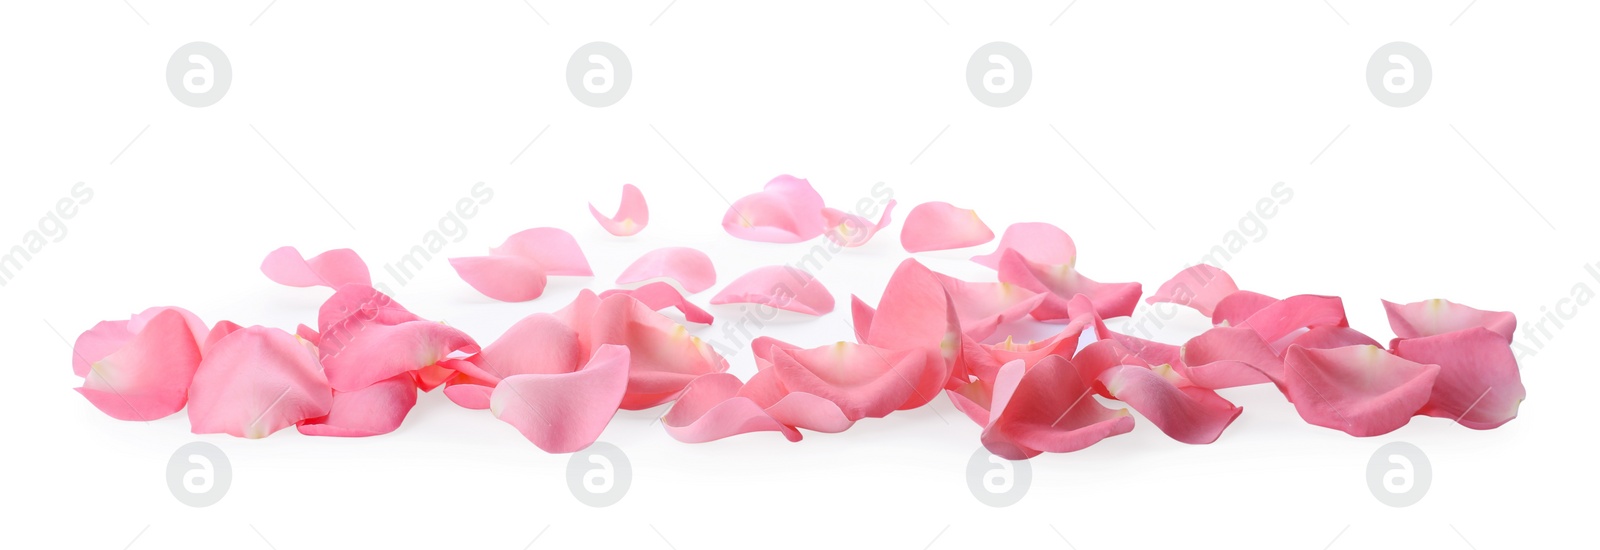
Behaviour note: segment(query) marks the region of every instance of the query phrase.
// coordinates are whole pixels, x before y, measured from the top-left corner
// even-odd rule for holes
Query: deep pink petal
[[[484,295],[497,300],[509,302],[519,302],[532,300],[541,296],[548,282],[547,273],[534,261],[514,256],[477,256],[450,258],[449,262],[463,280]]]
[[[634,289],[614,289],[605,291],[599,294],[599,298],[603,299],[616,294],[625,294],[633,297],[652,309],[658,311],[670,307],[677,309],[684,317],[686,321],[701,324],[711,324],[715,318],[708,312],[692,303],[676,288],[665,282],[658,281],[649,283]]]
[[[766,184],[763,191],[742,197],[734,202],[724,216],[723,227],[732,236],[746,240],[765,242],[788,243],[802,242],[817,237],[825,231],[826,223],[823,213],[825,206],[822,198],[806,180],[782,174]]]
[[[1509,312],[1486,311],[1440,299],[1434,299],[1401,305],[1387,301],[1383,302],[1391,326],[1398,338],[1415,338],[1440,335],[1469,328],[1482,327],[1498,334],[1508,341],[1512,339],[1517,323],[1515,315]]]
[[[677,281],[688,293],[697,293],[713,286],[716,279],[715,270],[710,258],[703,252],[688,247],[669,247],[655,250],[645,254],[623,271],[616,281],[619,284],[628,284],[641,282],[660,277]]]
[[[490,406],[490,400],[494,388],[483,385],[467,383],[460,384],[450,384],[445,387],[444,394],[454,403],[466,409],[479,410],[487,410]]]
[[[1187,390],[1181,389],[1170,380],[1154,370],[1139,366],[1119,366],[1101,373],[1098,378],[1115,398],[1124,402],[1143,415],[1169,436],[1178,441],[1191,444],[1207,444],[1216,440],[1224,429],[1242,412],[1242,408],[1235,406],[1211,391],[1198,388]]]
[[[1212,317],[1212,324],[1226,326],[1239,326],[1253,315],[1265,308],[1278,302],[1276,298],[1249,291],[1242,290],[1233,293],[1219,300],[1213,310]]]
[[[591,203],[589,207],[590,212],[606,231],[616,236],[630,236],[636,234],[644,228],[649,222],[648,208],[642,192],[635,186],[631,184],[624,184],[622,194],[621,203],[615,216],[606,217]]]
[[[1302,417],[1309,423],[1342,431],[1360,437],[1386,434],[1404,426],[1427,402],[1440,369],[1438,365],[1417,363],[1392,354],[1376,346],[1351,346],[1342,348],[1320,350],[1290,347],[1285,357],[1284,391]]]
[[[199,365],[189,390],[188,414],[192,432],[197,434],[224,433],[247,438],[260,438],[305,420],[329,414],[333,401],[333,392],[317,361],[316,351],[291,334],[277,329],[256,326],[236,331],[216,343]]]
[[[843,247],[858,247],[864,245],[878,232],[886,228],[892,222],[891,213],[897,202],[891,199],[885,205],[879,221],[875,224],[862,216],[831,208],[824,208],[823,215],[827,230],[825,234],[828,238]]]
[[[1380,346],[1379,342],[1364,334],[1350,327],[1332,326],[1324,326],[1311,327],[1305,332],[1294,337],[1291,344],[1310,349],[1325,349],[1359,345],[1365,345]]]
[[[143,325],[138,333],[119,345],[115,351],[93,361],[86,371],[83,386],[77,390],[101,411],[116,419],[149,421],[168,416],[183,408],[186,403],[190,384],[201,361],[200,348],[181,313],[170,309],[160,312]],[[78,347],[95,347],[85,345],[85,340],[80,338]]]
[[[1161,286],[1156,292],[1145,299],[1146,303],[1152,304],[1164,302],[1187,306],[1193,308],[1210,319],[1219,301],[1239,290],[1232,278],[1224,270],[1208,265],[1202,264],[1186,268]]]
[[[503,379],[490,396],[490,410],[498,418],[516,427],[523,436],[545,451],[555,453],[575,452],[589,446],[597,439],[617,410],[628,384],[629,350],[624,346],[604,345],[598,348],[584,367],[576,372],[557,374],[520,374]]]
[[[410,374],[401,374],[353,392],[334,392],[330,411],[326,416],[304,420],[296,427],[302,434],[315,436],[360,437],[386,434],[396,430],[417,401],[418,386]]]
[[[1108,437],[1132,431],[1133,420],[1126,409],[1115,410],[1104,407],[1091,395],[1093,391],[1079,376],[1071,362],[1059,356],[1050,356],[1029,369],[1020,361],[1010,362],[1001,368],[990,413],[990,422],[983,432],[981,440],[990,453],[1012,460],[1031,458],[1043,452],[1070,452],[1083,449]]]
[[[960,208],[945,202],[930,202],[916,205],[907,216],[901,231],[901,245],[908,253],[963,248],[984,244],[994,239],[994,235],[973,210]]]
[[[1433,336],[1399,339],[1394,346],[1396,355],[1418,363],[1439,365],[1440,370],[1427,403],[1421,410],[1420,414],[1451,419],[1472,429],[1489,429],[1497,427],[1516,417],[1520,404],[1527,397],[1516,359],[1503,333],[1486,327],[1473,327]]]
[[[1255,313],[1237,326],[1253,328],[1266,342],[1276,343],[1299,330],[1319,326],[1347,327],[1348,323],[1341,299],[1334,296],[1300,295],[1273,302]],[[1274,347],[1280,350],[1287,347],[1287,342],[1280,347]]]
[[[735,280],[711,299],[711,304],[754,303],[810,315],[821,315],[831,312],[834,306],[834,298],[823,285],[809,273],[796,267],[777,265],[757,268]]]
[[[592,352],[605,344],[624,345],[630,349],[630,368],[626,395],[620,406],[625,409],[634,410],[652,407],[674,399],[692,380],[706,374],[727,371],[728,362],[708,344],[687,332],[686,328],[629,296],[613,295],[595,304],[593,312],[581,326],[575,326],[582,347]]]
[[[1175,366],[1180,374],[1201,388],[1218,389],[1283,380],[1283,361],[1256,331],[1248,327],[1215,327],[1189,340],[1182,348],[1182,363]]]
[[[295,287],[323,286],[336,289],[346,284],[371,284],[370,274],[365,263],[352,249],[336,249],[327,251],[307,260],[293,246],[284,246],[269,253],[261,265],[262,272],[270,279],[280,284]]]

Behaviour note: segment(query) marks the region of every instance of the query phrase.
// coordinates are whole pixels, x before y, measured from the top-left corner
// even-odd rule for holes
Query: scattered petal
[[[945,202],[928,202],[917,205],[907,216],[901,231],[901,246],[909,253],[964,248],[983,244],[994,240],[994,234],[979,218],[974,210],[960,208]]]
[[[191,382],[201,361],[201,350],[182,313],[175,309],[162,309],[125,340],[116,343],[115,350],[93,360],[84,374],[84,383],[77,391],[103,412],[115,419],[149,421],[168,416],[185,407]],[[91,356],[99,354],[97,348],[114,343],[105,334],[114,331],[102,323],[85,336],[100,330],[95,336],[80,337],[76,349]],[[126,328],[126,323],[109,325]]]
[[[1510,341],[1517,325],[1514,313],[1480,310],[1441,299],[1433,299],[1403,305],[1385,301],[1383,302],[1391,327],[1399,338],[1415,338],[1435,336],[1476,327],[1483,327],[1502,336],[1506,341]]]
[[[1239,290],[1230,276],[1221,269],[1208,265],[1202,264],[1186,268],[1164,284],[1153,294],[1145,299],[1146,303],[1153,304],[1164,302],[1187,306],[1192,308],[1209,318],[1213,315],[1218,302]]]
[[[260,438],[303,421],[328,415],[333,404],[333,392],[318,362],[316,352],[304,342],[281,330],[257,326],[238,330],[216,343],[198,366],[191,385],[188,411],[192,432],[197,434],[222,433],[253,439]]]
[[[649,223],[649,215],[648,208],[642,193],[637,187],[631,184],[624,184],[622,194],[621,203],[616,215],[611,217],[606,217],[591,203],[589,207],[590,212],[606,231],[616,236],[631,236],[641,231]]]
[[[623,346],[603,345],[597,349],[586,365],[574,372],[555,374],[517,374],[500,381],[491,395],[490,410],[493,415],[517,428],[522,435],[545,451],[555,453],[575,452],[587,447],[597,439],[616,411],[622,400],[628,381],[629,349]]]
[[[418,386],[411,374],[401,374],[352,392],[334,392],[330,411],[327,415],[302,421],[296,427],[302,434],[316,436],[353,437],[365,437],[389,433],[396,430],[417,401]]]
[[[818,316],[831,312],[834,306],[834,298],[822,284],[809,273],[796,267],[778,265],[757,268],[735,280],[711,299],[711,304],[751,303],[764,305],[779,309]]]
[[[875,224],[862,216],[831,208],[826,208],[822,211],[827,230],[824,234],[831,240],[843,247],[858,247],[864,245],[878,232],[886,228],[891,222],[891,213],[897,202],[891,199],[885,205],[879,221]]]
[[[686,321],[701,324],[711,324],[715,318],[708,312],[692,303],[676,288],[669,283],[657,281],[649,283],[634,289],[615,289],[604,291],[598,295],[602,299],[617,294],[625,294],[633,297],[652,309],[658,311],[670,307],[677,309],[684,317]]]
[[[688,293],[697,293],[705,290],[714,285],[716,279],[715,270],[709,257],[704,253],[694,249],[685,247],[669,247],[655,250],[645,254],[628,267],[615,281],[619,284],[632,284],[660,277],[677,281]]]
[[[804,242],[824,233],[826,225],[823,199],[806,180],[787,175],[781,175],[768,182],[763,191],[742,197],[734,202],[724,216],[723,227],[731,235],[740,239],[764,242],[787,243]]]
[[[1302,417],[1309,423],[1342,431],[1360,437],[1383,435],[1404,426],[1427,402],[1440,369],[1438,365],[1417,363],[1392,354],[1376,346],[1351,346],[1342,348],[1318,350],[1290,347],[1285,358],[1285,373],[1282,388]]]
[[[1440,370],[1427,403],[1419,412],[1425,415],[1450,419],[1470,428],[1481,430],[1495,428],[1515,418],[1519,407],[1526,395],[1516,358],[1507,343],[1507,335],[1489,327],[1475,326],[1438,335],[1414,338],[1402,338],[1395,343],[1394,354],[1413,362],[1438,365]]]
[[[1085,448],[1106,438],[1131,431],[1134,422],[1126,409],[1115,410],[1104,407],[1090,394],[1094,392],[1079,376],[1071,362],[1059,356],[1050,356],[1028,369],[1021,361],[1012,361],[1002,367],[997,381],[988,423],[981,436],[982,443],[993,454],[1011,460],[1027,459],[1044,452],[1071,452]]]
[[[307,260],[293,246],[284,246],[269,253],[261,265],[262,272],[270,279],[280,284],[295,287],[323,286],[336,289],[347,284],[372,284],[367,265],[352,249],[336,249],[327,251]]]
[[[1171,381],[1154,370],[1139,366],[1120,366],[1101,373],[1098,378],[1115,398],[1124,402],[1143,415],[1169,436],[1178,441],[1191,444],[1208,444],[1215,441],[1224,429],[1238,417],[1242,410],[1210,390],[1199,388],[1180,388]]]

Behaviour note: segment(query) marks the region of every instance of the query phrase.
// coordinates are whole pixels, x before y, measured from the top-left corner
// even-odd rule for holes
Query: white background
[[[603,437],[631,457],[634,485],[619,505],[594,510],[566,490],[566,456],[546,455],[501,422],[428,393],[397,433],[365,439],[309,438],[288,430],[260,441],[190,435],[184,414],[148,423],[112,421],[74,393],[68,341],[94,324],[156,305],[184,305],[208,319],[283,326],[312,322],[325,290],[276,287],[256,267],[273,247],[356,248],[391,287],[382,266],[401,257],[479,180],[495,193],[445,256],[481,254],[513,231],[540,226],[566,227],[582,242],[598,276],[559,281],[536,302],[503,305],[477,295],[439,258],[395,296],[412,310],[490,341],[522,315],[561,308],[581,288],[605,289],[629,261],[658,246],[693,245],[711,253],[723,284],[754,266],[797,261],[810,246],[738,242],[718,227],[726,203],[784,172],[808,178],[833,206],[846,208],[883,180],[901,203],[894,228],[817,272],[841,306],[821,319],[786,318],[763,332],[808,347],[849,339],[848,295],[874,301],[899,260],[898,221],[916,203],[939,199],[977,210],[998,234],[1011,221],[1052,221],[1077,238],[1082,271],[1103,281],[1141,280],[1148,291],[1217,244],[1278,180],[1295,191],[1264,234],[1225,265],[1243,287],[1269,294],[1341,294],[1356,327],[1388,341],[1379,301],[1442,297],[1536,321],[1580,284],[1600,288],[1583,266],[1595,261],[1596,6],[1570,2],[1162,2],[1050,1],[999,5],[909,0],[782,5],[691,0],[585,5],[507,0],[465,3],[131,2],[0,5],[0,74],[6,75],[0,118],[0,246],[10,249],[80,180],[95,197],[0,292],[0,333],[9,352],[2,535],[15,543],[86,548],[131,548],[562,547],[700,548],[739,547],[1163,547],[1200,542],[1259,548],[1522,548],[1583,540],[1593,491],[1593,338],[1600,307],[1588,305],[1538,343],[1521,333],[1528,398],[1515,422],[1485,433],[1425,417],[1390,435],[1364,440],[1305,424],[1269,386],[1224,391],[1247,410],[1212,446],[1176,444],[1148,422],[1082,452],[1035,458],[1031,491],[1011,508],[988,508],[969,494],[964,477],[980,431],[940,397],[932,405],[791,444],[768,432],[697,445],[677,443],[652,421],[666,409],[619,413]],[[189,509],[167,492],[164,467],[173,450],[194,439],[218,444],[233,461],[233,488],[216,506]],[[1368,56],[1392,40],[1417,44],[1431,59],[1435,80],[1421,103],[1398,109],[1377,102],[1364,81]],[[177,102],[163,81],[168,56],[190,41],[215,43],[232,61],[233,87],[218,104],[198,109]],[[633,61],[633,88],[610,108],[581,105],[563,81],[568,56],[591,40],[615,43]],[[1415,443],[1433,462],[1433,488],[1418,505],[1390,509],[1367,491],[1366,461],[1389,440]],[[968,56],[997,39],[1026,51],[1035,77],[1027,96],[1007,109],[979,104],[963,82]],[[586,201],[612,212],[622,183],[638,183],[651,203],[652,225],[633,239],[611,238],[588,217]],[[917,256],[934,269],[977,281],[993,274],[964,258],[988,247]],[[1206,325],[1187,314],[1158,336],[1179,343]],[[731,360],[741,378],[754,372],[747,348]],[[720,322],[738,318],[738,307],[715,307]]]

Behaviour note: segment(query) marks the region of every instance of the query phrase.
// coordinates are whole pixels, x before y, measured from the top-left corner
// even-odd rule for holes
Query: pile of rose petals
[[[646,284],[596,293],[586,289],[557,312],[530,314],[485,346],[463,331],[415,315],[372,286],[366,264],[350,249],[332,250],[307,259],[290,246],[269,253],[260,270],[280,285],[333,288],[312,326],[286,330],[220,321],[210,326],[186,309],[159,307],[90,328],[74,343],[73,368],[90,403],[115,419],[149,421],[186,409],[193,432],[260,438],[291,426],[306,435],[356,437],[394,432],[423,393],[437,389],[461,408],[488,411],[546,452],[573,452],[594,443],[617,411],[671,405],[660,420],[671,437],[691,443],[768,430],[796,442],[803,430],[838,433],[860,420],[924,406],[941,394],[981,428],[982,445],[1009,460],[1078,450],[1134,429],[1133,409],[1175,441],[1210,444],[1244,411],[1217,392],[1235,387],[1272,383],[1308,423],[1363,437],[1391,433],[1419,415],[1445,418],[1474,429],[1493,429],[1514,418],[1525,393],[1510,345],[1517,321],[1511,313],[1484,311],[1443,300],[1384,305],[1395,337],[1387,346],[1350,327],[1340,298],[1310,294],[1279,299],[1239,288],[1227,273],[1205,264],[1184,269],[1144,300],[1191,307],[1215,325],[1179,346],[1146,340],[1108,330],[1103,319],[1131,315],[1142,294],[1140,283],[1101,283],[1079,273],[1076,246],[1063,230],[1041,222],[1008,226],[994,251],[971,259],[997,272],[994,281],[963,281],[906,258],[894,271],[876,306],[852,296],[853,339],[810,348],[759,336],[750,345],[758,370],[746,380],[729,373],[726,358],[658,310],[673,308],[691,323],[712,324],[714,317],[688,298],[717,284],[711,257],[695,249],[672,247],[649,252],[617,277],[618,284]],[[860,246],[890,223],[891,199],[877,223],[827,207],[806,180],[782,176],[732,204],[722,223],[732,236],[756,241],[801,242],[825,235],[841,246]],[[493,299],[524,302],[541,296],[549,276],[593,276],[576,238],[559,228],[538,228],[516,233],[486,256],[451,259],[464,282]],[[739,277],[710,298],[711,304],[750,303],[816,316],[831,314],[835,299],[812,273],[789,266],[766,266]],[[905,219],[900,238],[906,251],[946,250],[985,244],[995,236],[972,211],[939,202],[917,205]],[[629,184],[616,217],[589,208],[606,232],[633,236],[649,222],[643,193]],[[1019,321],[1060,328],[1051,337],[1021,345],[1000,331]]]

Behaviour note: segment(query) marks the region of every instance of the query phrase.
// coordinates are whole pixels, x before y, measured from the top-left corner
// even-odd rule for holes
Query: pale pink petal
[[[1299,330],[1320,326],[1348,327],[1348,323],[1341,299],[1334,296],[1298,295],[1270,304],[1253,314],[1237,326],[1253,328],[1265,341],[1274,344],[1275,352],[1287,348],[1288,342],[1279,342]]]
[[[88,330],[80,334],[74,343],[72,359],[74,374],[80,377],[86,377],[90,372],[91,364],[110,355],[127,344],[136,335],[128,328],[129,320],[114,320],[112,321],[101,321]]]
[[[1295,336],[1291,344],[1310,349],[1326,349],[1358,345],[1365,345],[1380,346],[1379,342],[1364,334],[1349,327],[1323,325],[1310,328],[1306,331]]]
[[[953,359],[959,345],[959,319],[942,284],[934,272],[912,259],[907,259],[900,264],[886,285],[878,307],[872,318],[867,337],[862,343],[890,349],[925,348],[941,351],[946,358]]]
[[[834,306],[834,298],[822,284],[809,273],[795,266],[762,266],[738,278],[723,289],[711,300],[711,304],[751,303],[766,305],[774,308],[811,315],[821,315],[831,312]]]
[[[1516,316],[1509,312],[1486,311],[1440,299],[1433,299],[1404,305],[1383,301],[1391,326],[1398,338],[1413,338],[1435,336],[1475,327],[1483,327],[1502,336],[1505,340],[1510,341],[1517,326]]]
[[[1181,349],[1182,356],[1180,364],[1174,366],[1183,376],[1200,388],[1219,389],[1283,380],[1283,361],[1256,331],[1248,327],[1215,327],[1189,340]]]
[[[1056,226],[1041,222],[1015,223],[1006,229],[996,250],[991,253],[972,257],[972,261],[997,271],[1006,250],[1013,250],[1030,262],[1047,266],[1074,265],[1076,261],[1076,251],[1075,244],[1068,234]]]
[[[1242,412],[1242,408],[1235,406],[1211,391],[1199,388],[1181,389],[1167,378],[1151,369],[1139,366],[1119,366],[1101,373],[1098,378],[1115,398],[1124,402],[1143,415],[1169,436],[1178,441],[1191,444],[1207,444],[1216,440],[1224,429]]]
[[[1215,305],[1211,316],[1213,324],[1221,326],[1237,326],[1243,323],[1251,316],[1280,300],[1275,298],[1250,291],[1241,290],[1233,293],[1223,298]]]
[[[1186,268],[1161,286],[1156,292],[1145,299],[1146,303],[1153,304],[1164,302],[1187,306],[1193,308],[1210,319],[1219,301],[1239,290],[1230,276],[1221,269],[1208,265],[1202,264]]]
[[[742,197],[734,202],[724,216],[723,227],[732,236],[746,240],[765,242],[788,243],[802,242],[817,237],[825,231],[826,223],[823,213],[825,206],[822,198],[806,180],[782,174],[766,184],[763,191]]]
[[[490,399],[494,388],[483,385],[467,383],[460,384],[450,384],[445,387],[444,394],[454,403],[466,409],[479,410],[487,410],[490,406]]]
[[[1497,427],[1516,417],[1520,404],[1526,396],[1517,361],[1506,340],[1506,335],[1486,327],[1473,327],[1433,336],[1400,339],[1395,344],[1395,355],[1418,363],[1439,365],[1440,371],[1427,404],[1421,409],[1420,414],[1451,419],[1470,428],[1483,430]]]
[[[201,347],[202,354],[207,353],[215,343],[233,332],[243,328],[239,325],[230,321],[224,320],[218,322],[211,330]],[[314,331],[311,331],[312,338],[307,338],[297,332],[297,336],[300,336],[314,346],[317,345],[318,340]],[[309,328],[299,324],[300,329],[310,330]]]
[[[328,380],[334,389],[341,391],[354,391],[399,374],[418,370],[446,359],[452,352],[476,353],[478,345],[465,333],[441,323],[422,320],[393,325],[367,324],[358,332],[334,342],[325,337],[320,348]]]
[[[330,412],[325,416],[304,420],[296,427],[302,434],[315,436],[360,437],[386,434],[396,430],[417,401],[418,386],[410,374],[401,374],[353,392],[334,392]]]
[[[998,278],[1001,282],[1012,283],[1032,291],[1051,295],[1032,312],[1034,317],[1040,320],[1049,320],[1067,317],[1071,315],[1068,305],[1072,299],[1080,295],[1087,298],[1101,317],[1118,317],[1131,315],[1142,292],[1142,286],[1138,282],[1118,283],[1101,283],[1084,276],[1070,264],[1047,265],[1027,260],[1021,253],[1011,249],[1002,249],[1002,258],[998,265]]]
[[[1284,391],[1302,417],[1309,423],[1342,431],[1360,437],[1386,434],[1403,426],[1427,403],[1440,369],[1438,365],[1417,363],[1392,354],[1376,346],[1351,346],[1342,348],[1320,350],[1290,347],[1285,357]]]
[[[772,363],[772,357],[777,353],[785,351],[793,351],[801,349],[801,347],[766,336],[759,336],[752,340],[750,345],[758,371],[767,369]]]
[[[735,376],[725,373],[713,373],[701,377],[692,382],[661,420],[669,435],[678,440],[688,443],[700,443],[745,433],[764,431],[780,432],[791,441],[798,441],[801,437],[799,432],[775,420],[759,405],[752,400],[737,394],[744,384]]]
[[[139,332],[120,344],[113,352],[93,360],[86,371],[83,386],[77,390],[101,411],[116,419],[149,421],[168,416],[185,407],[190,384],[201,361],[200,348],[181,313],[170,308],[160,312],[144,323]],[[80,337],[78,348],[93,348],[99,343],[88,343]]]
[[[656,312],[630,296],[615,295],[598,302],[583,325],[572,325],[578,333],[581,346],[592,353],[602,345],[611,344],[627,346],[631,351],[627,391],[620,407],[630,410],[649,408],[675,399],[692,380],[706,374],[727,371],[728,362],[708,344],[687,332],[685,327]]]
[[[193,434],[225,433],[240,437],[260,438],[305,420],[330,414],[334,395],[318,363],[316,351],[294,336],[281,330],[257,326],[238,330],[216,343],[199,365],[189,390],[188,414]]]
[[[450,257],[449,262],[463,280],[487,297],[506,302],[519,302],[532,300],[541,296],[548,282],[545,271],[535,262],[524,258],[511,256]]]
[[[1106,438],[1131,431],[1134,422],[1126,409],[1114,410],[1104,407],[1091,395],[1093,391],[1079,376],[1071,362],[1059,356],[1050,356],[1028,369],[1021,361],[1013,361],[1002,367],[996,384],[989,422],[982,434],[982,443],[993,454],[1011,460],[1030,458],[1044,452],[1070,452],[1083,449]]]
[[[916,205],[907,216],[900,234],[902,246],[908,253],[963,248],[984,244],[994,239],[994,235],[973,210],[959,208],[946,202],[930,202]]]
[[[617,294],[625,294],[631,296],[640,301],[652,309],[658,311],[670,307],[677,309],[684,317],[686,321],[701,324],[711,324],[715,319],[710,313],[690,302],[678,289],[667,283],[658,281],[646,284],[634,289],[615,289],[604,291],[598,295],[602,299]]]
[[[491,383],[520,374],[560,374],[573,372],[581,366],[587,351],[581,348],[577,332],[551,314],[537,313],[518,321],[495,341],[484,348],[469,365],[462,365],[462,370],[471,375],[486,376],[472,370],[472,365],[481,368]]]
[[[616,215],[611,217],[606,217],[591,203],[589,207],[591,213],[606,231],[616,236],[630,236],[638,233],[648,224],[649,218],[648,208],[642,192],[635,186],[631,184],[624,184],[622,194],[621,203]]]
[[[1047,295],[1034,292],[1014,284],[1004,283],[968,282],[941,274],[935,273],[950,297],[957,313],[963,332],[968,336],[980,341],[991,336],[1000,325],[1023,319],[1046,299]]]
[[[878,232],[886,228],[891,222],[891,213],[897,202],[891,199],[885,205],[879,221],[875,224],[862,216],[831,208],[824,208],[823,215],[827,230],[825,234],[828,238],[843,247],[858,247],[864,245]]]
[[[629,349],[623,346],[603,345],[598,348],[584,367],[574,372],[555,374],[518,374],[502,380],[491,395],[490,410],[496,417],[516,427],[523,436],[545,451],[555,453],[575,452],[589,446],[597,439],[615,413],[622,400],[628,381]]]
[[[368,323],[392,325],[421,319],[381,292],[368,285],[350,285],[339,289],[323,303],[318,312],[318,323],[319,339],[330,339],[337,341],[359,331],[360,327]]]
[[[893,350],[843,342],[834,345],[812,349],[780,352],[774,355],[772,370],[785,387],[792,391],[813,394],[833,402],[852,420],[869,417],[882,417],[911,403],[924,403],[941,389],[945,380],[944,369],[940,366],[929,366],[929,354],[917,349]]]
[[[715,270],[709,257],[704,253],[694,249],[685,247],[669,247],[652,251],[641,257],[623,271],[616,281],[619,284],[628,284],[641,282],[660,277],[674,280],[690,293],[697,293],[713,286],[716,279]]]
[[[737,391],[740,397],[747,398],[757,404],[782,425],[793,428],[801,428],[826,433],[837,433],[849,428],[855,422],[847,417],[837,404],[825,398],[813,394],[792,391],[783,385],[779,374],[774,369],[764,369],[753,376]],[[781,349],[798,349],[779,342]]]
[[[307,260],[293,246],[284,246],[269,253],[261,265],[262,272],[270,279],[280,284],[295,287],[323,286],[336,289],[347,284],[372,284],[367,265],[352,249],[336,249],[327,251]]]
[[[512,235],[500,246],[491,249],[490,254],[494,256],[508,256],[519,257],[533,261],[549,276],[592,276],[593,272],[575,238],[563,229],[545,227],[525,230]]]

